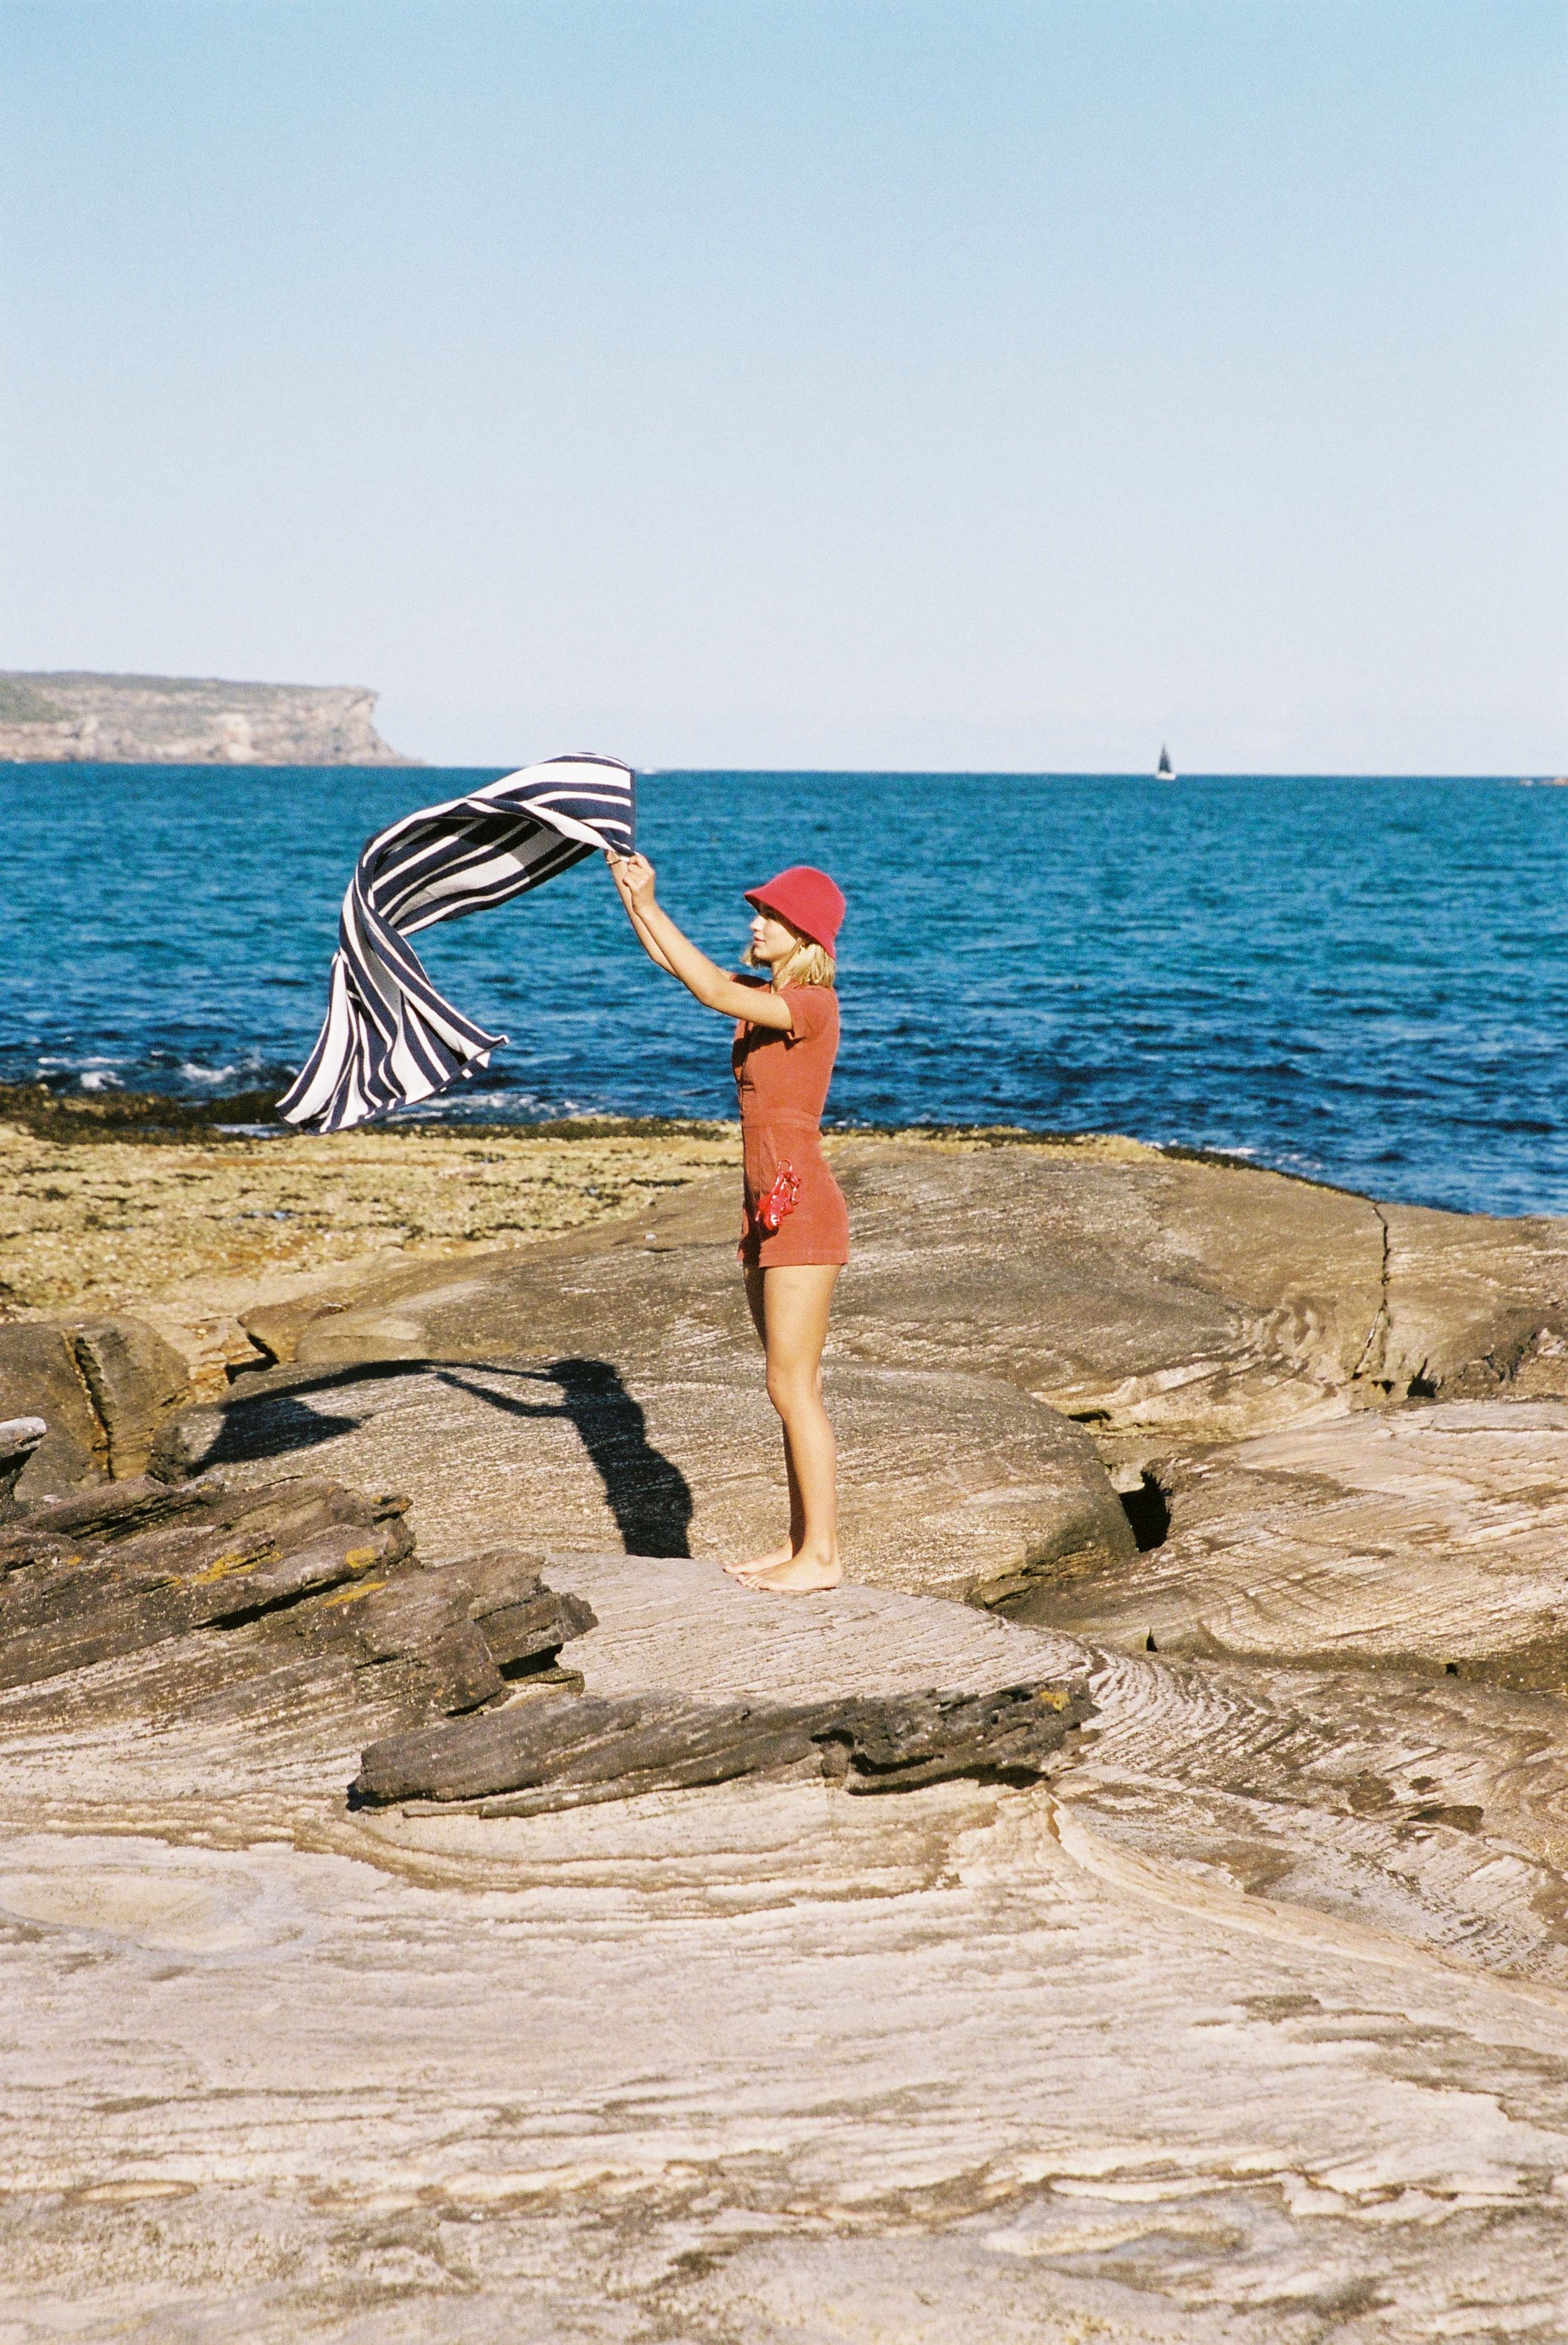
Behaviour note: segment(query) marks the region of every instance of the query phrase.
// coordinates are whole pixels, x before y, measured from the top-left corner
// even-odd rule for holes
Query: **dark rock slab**
[[[114,1541],[157,1524],[203,1512],[228,1486],[221,1477],[214,1476],[198,1485],[180,1488],[151,1477],[137,1477],[118,1483],[96,1485],[61,1497],[35,1500],[23,1505],[0,1534],[0,1572],[15,1568],[17,1561],[30,1560],[40,1539],[66,1543],[100,1538]]]
[[[1086,1680],[1069,1685],[1028,1683],[982,1696],[934,1691],[924,1698],[860,1701],[840,1710],[811,1739],[824,1750],[824,1773],[854,1792],[892,1792],[958,1778],[1022,1784],[1038,1780],[1063,1748],[1064,1738],[1095,1713]]]
[[[561,1645],[594,1624],[591,1606],[544,1588],[536,1554],[497,1549],[435,1571],[418,1565],[403,1497],[370,1497],[330,1480],[300,1478],[243,1490],[216,1476],[176,1487],[147,1477],[34,1508],[0,1529],[0,1689],[35,1685],[154,1649],[167,1649],[169,1669],[177,1671],[191,1636],[260,1624],[278,1631],[283,1643],[234,1640],[237,1672],[250,1676],[306,1666],[312,1652],[330,1664],[371,1669],[403,1663],[416,1714],[465,1712],[506,1694],[509,1678],[548,1670]]]
[[[362,1806],[418,1800],[479,1802],[486,1813],[527,1813],[788,1771],[815,1759],[823,1774],[857,1793],[901,1791],[961,1777],[1020,1783],[1037,1781],[1059,1755],[1066,1736],[1093,1711],[1083,1681],[1069,1687],[1031,1683],[983,1695],[940,1692],[807,1705],[751,1701],[701,1702],[678,1695],[539,1697],[479,1719],[389,1738],[367,1749],[351,1795]]]
[[[79,1526],[63,1526],[44,1508],[0,1538],[0,1686],[32,1683],[181,1637],[195,1629],[245,1620],[391,1566],[411,1552],[412,1541],[399,1510],[381,1508],[329,1487],[329,1493],[278,1505],[275,1493],[242,1494],[232,1502],[217,1492],[178,1521],[148,1524],[118,1538],[85,1537]]]
[[[158,1428],[190,1396],[187,1365],[152,1326],[134,1317],[86,1319],[64,1325],[33,1321],[0,1327],[0,1416],[35,1416],[45,1419],[48,1433],[17,1481],[20,1499],[54,1496],[106,1477],[135,1477],[145,1471]]]
[[[154,1440],[162,1424],[190,1396],[187,1364],[152,1326],[133,1317],[119,1317],[76,1322],[68,1330],[77,1365],[107,1440],[110,1469],[116,1478],[137,1477],[146,1470]]]
[[[14,1488],[21,1500],[65,1492],[83,1484],[104,1480],[108,1471],[108,1443],[76,1361],[70,1337],[61,1328],[44,1322],[18,1322],[0,1326],[0,1418],[33,1416],[44,1419],[48,1430],[23,1467]]]

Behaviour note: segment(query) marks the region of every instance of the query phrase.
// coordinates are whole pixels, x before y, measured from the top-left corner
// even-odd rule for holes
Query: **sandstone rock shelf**
[[[1148,1658],[1120,1660],[933,1599],[852,1589],[840,1604],[768,1606],[696,1561],[554,1558],[547,1576],[600,1616],[572,1645],[592,1701],[627,1685],[706,1683],[782,1700],[859,1687],[1092,1671],[1098,1714],[1048,1788],[946,1781],[892,1799],[861,1800],[802,1771],[531,1815],[343,1809],[342,1720],[279,1687],[239,1743],[198,1670],[182,1688],[113,1664],[74,1680],[74,1731],[49,1730],[39,1686],[1,1694],[0,1901],[12,2009],[48,2007],[48,2031],[14,2039],[5,2066],[5,2317],[143,2336],[624,2340],[664,2330],[696,2340],[956,2337],[969,2345],[1084,2339],[1414,2341],[1458,2306],[1476,2334],[1550,2335],[1561,2293],[1568,2117],[1560,1899],[1563,1767],[1524,1697],[1505,1736],[1474,1690],[1381,1684],[1348,1740],[1338,1690]],[[1455,1821],[1428,1820],[1434,1746],[1445,1747]]]
[[[1568,1693],[1568,1577],[1563,1567],[1568,1527],[1568,1403],[1521,1400],[1428,1405],[1386,1415],[1356,1415],[1169,1457],[1154,1467],[1169,1506],[1171,1534],[1157,1551],[1074,1582],[1042,1571],[1018,1606],[1019,1615],[1095,1634],[1127,1649],[1282,1660],[1329,1666],[1393,1666]]]
[[[1564,1226],[1426,1214],[1119,1142],[1078,1149],[858,1138],[837,1144],[858,1238],[826,1374],[842,1438],[853,1582],[809,1600],[752,1595],[716,1567],[778,1529],[783,1476],[733,1265],[733,1172],[531,1245],[374,1265],[256,1312],[270,1365],[147,1411],[103,1320],[13,1323],[82,1399],[83,1487],[0,1525],[12,1662],[0,1699],[2,2331],[159,2340],[637,2345],[1424,2345],[1432,2337],[1555,2339],[1568,2298],[1568,1670],[1561,1536],[1568,1508]],[[22,1362],[0,1396],[18,1487],[41,1469]],[[138,1478],[108,1482],[111,1368]]]

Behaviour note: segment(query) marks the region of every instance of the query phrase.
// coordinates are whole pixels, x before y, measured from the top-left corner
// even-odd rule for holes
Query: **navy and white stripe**
[[[309,1060],[277,1110],[293,1124],[326,1132],[347,1129],[439,1092],[470,1066],[482,1066],[508,1037],[488,1034],[441,998],[404,939],[424,927],[491,908],[545,881],[602,848],[630,854],[634,840],[634,774],[619,761],[577,753],[528,766],[456,799],[410,815],[367,843],[343,902],[327,1018]]]

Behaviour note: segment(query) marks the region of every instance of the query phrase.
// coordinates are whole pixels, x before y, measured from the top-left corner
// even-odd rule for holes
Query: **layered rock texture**
[[[377,693],[361,687],[292,685],[221,680],[109,675],[83,672],[0,672],[0,760],[180,764],[363,765],[409,764],[376,733],[373,721]]]
[[[1080,2345],[1089,2340],[1307,2345],[1562,2337],[1568,2294],[1568,1318],[1563,1224],[1433,1215],[1153,1151],[907,1140],[838,1147],[856,1239],[828,1359],[853,1580],[824,1599],[752,1595],[717,1564],[778,1534],[783,1476],[733,1263],[733,1176],[531,1247],[401,1264],[247,1312],[265,1368],[182,1398],[145,1339],[101,1318],[0,1328],[0,1926],[6,1937],[0,2336],[788,2345]]]

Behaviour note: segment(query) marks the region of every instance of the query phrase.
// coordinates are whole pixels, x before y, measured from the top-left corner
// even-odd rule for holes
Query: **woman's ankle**
[[[829,1569],[840,1562],[840,1554],[838,1543],[835,1538],[828,1539],[807,1539],[794,1549],[793,1559],[797,1562],[821,1566]]]

